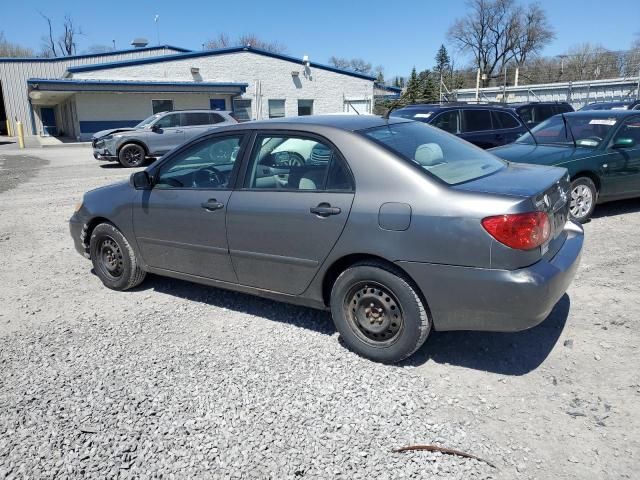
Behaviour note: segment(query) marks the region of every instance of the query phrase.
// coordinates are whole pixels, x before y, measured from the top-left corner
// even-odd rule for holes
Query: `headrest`
[[[438,144],[434,143],[427,143],[418,146],[415,153],[414,158],[420,165],[425,166],[433,166],[443,162],[444,158],[442,149]]]

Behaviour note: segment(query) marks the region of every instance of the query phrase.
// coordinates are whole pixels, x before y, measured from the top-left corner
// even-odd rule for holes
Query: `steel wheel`
[[[592,210],[594,199],[594,195],[591,189],[586,185],[582,184],[578,184],[571,190],[570,212],[573,217],[577,219],[581,219],[587,216]]]
[[[106,276],[114,280],[120,279],[124,271],[124,264],[122,251],[114,239],[107,237],[103,239],[98,248],[97,264],[102,273]]]
[[[398,301],[393,293],[383,285],[376,282],[360,282],[353,286],[345,297],[344,310],[346,319],[355,334],[368,344],[378,346],[387,346],[394,343],[398,338],[404,326],[403,312]]]

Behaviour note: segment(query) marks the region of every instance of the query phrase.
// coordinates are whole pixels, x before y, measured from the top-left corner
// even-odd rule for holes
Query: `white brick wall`
[[[166,81],[194,81],[194,76],[191,72],[192,67],[198,68],[202,82],[233,82],[248,83],[249,87],[243,98],[252,100],[252,108],[254,118],[256,114],[255,86],[257,81],[261,82],[263,118],[268,118],[268,99],[285,99],[286,116],[297,116],[297,99],[314,99],[314,114],[343,112],[343,99],[371,99],[373,92],[373,81],[312,67],[306,73],[304,67],[298,63],[249,52],[232,53],[199,57],[77,73],[73,74],[73,78],[86,79]],[[299,77],[292,77],[291,71],[299,71]]]

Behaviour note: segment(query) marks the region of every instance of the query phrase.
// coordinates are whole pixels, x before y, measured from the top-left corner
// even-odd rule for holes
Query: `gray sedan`
[[[321,116],[253,122],[217,129],[181,146],[127,181],[88,192],[69,222],[76,249],[92,261],[96,273],[107,287],[122,291],[139,285],[149,272],[322,309],[330,309],[336,326],[346,345],[361,355],[382,362],[396,362],[409,356],[423,344],[431,330],[463,330],[518,331],[543,321],[568,287],[578,266],[583,242],[583,228],[568,219],[569,176],[564,168],[508,163],[449,134],[419,122],[370,116]]]

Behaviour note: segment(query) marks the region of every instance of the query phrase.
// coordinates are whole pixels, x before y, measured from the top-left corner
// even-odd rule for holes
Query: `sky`
[[[441,43],[446,43],[446,30],[455,19],[464,15],[466,8],[464,0],[331,0],[244,0],[240,1],[200,0],[111,0],[107,2],[88,0],[0,0],[0,29],[8,40],[39,51],[48,27],[38,12],[46,13],[60,29],[65,15],[70,15],[85,33],[79,37],[79,54],[93,45],[111,45],[114,39],[117,49],[126,49],[134,37],[145,37],[152,44],[162,43],[200,51],[204,42],[222,32],[234,37],[243,33],[254,33],[265,40],[278,41],[287,47],[286,53],[296,57],[309,56],[312,62],[327,63],[330,56],[364,59],[374,65],[383,65],[386,78],[396,75],[408,75],[413,65],[419,70],[432,67],[435,54]],[[545,56],[561,54],[573,45],[589,42],[614,50],[625,50],[640,33],[640,0],[540,0],[557,34],[556,38],[544,51]],[[450,47],[450,51],[458,66],[468,63],[463,54]],[[154,21],[155,15],[159,15],[158,30]]]

